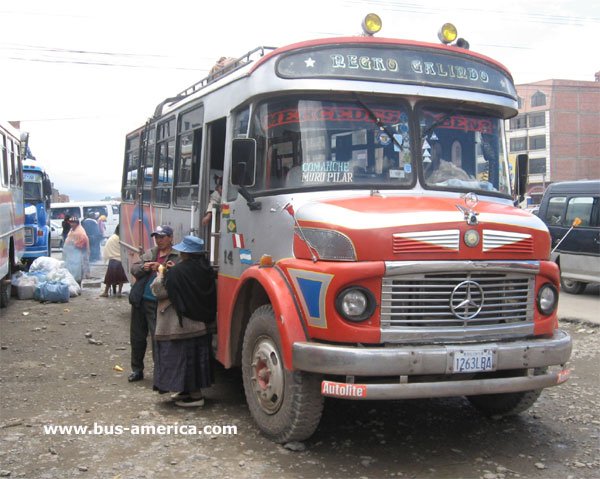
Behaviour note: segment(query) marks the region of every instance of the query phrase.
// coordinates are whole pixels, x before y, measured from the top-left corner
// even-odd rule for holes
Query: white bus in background
[[[69,218],[73,216],[80,218],[81,221],[91,213],[97,213],[106,217],[104,237],[107,238],[113,234],[119,222],[120,201],[84,201],[82,202],[52,203],[51,207],[52,248],[62,248],[63,239],[62,236],[62,222],[65,217]]]

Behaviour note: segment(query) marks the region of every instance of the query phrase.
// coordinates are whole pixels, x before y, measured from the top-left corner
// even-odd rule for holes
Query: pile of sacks
[[[19,299],[35,299],[44,302],[68,302],[70,297],[74,297],[81,294],[81,289],[70,272],[64,267],[64,262],[50,257],[41,257],[34,260],[30,267],[29,272],[19,272],[13,275],[11,279],[11,284],[17,288],[17,295]]]

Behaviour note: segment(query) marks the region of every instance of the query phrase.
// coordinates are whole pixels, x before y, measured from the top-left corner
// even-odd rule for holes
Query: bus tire
[[[467,398],[472,405],[480,412],[487,416],[500,416],[500,417],[517,415],[531,407],[538,399],[543,389],[534,390],[511,393],[506,393],[468,396]],[[534,373],[535,375],[544,374],[548,368],[537,368]]]
[[[561,287],[562,291],[572,294],[580,294],[584,291],[586,287],[586,283],[578,281],[565,279],[561,279]]]
[[[245,394],[249,409],[254,420],[264,435],[275,442],[280,443],[305,440],[313,434],[320,422],[324,402],[320,392],[320,376],[299,371],[289,371],[284,366],[281,353],[281,343],[272,305],[264,305],[255,310],[251,317],[244,335],[242,354],[242,371]]]

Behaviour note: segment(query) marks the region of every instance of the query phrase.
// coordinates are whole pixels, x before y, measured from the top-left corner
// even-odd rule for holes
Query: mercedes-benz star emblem
[[[453,290],[450,296],[450,308],[455,317],[462,320],[468,320],[474,318],[481,310],[484,304],[484,293],[482,287],[476,282],[469,280],[465,280],[457,285]]]

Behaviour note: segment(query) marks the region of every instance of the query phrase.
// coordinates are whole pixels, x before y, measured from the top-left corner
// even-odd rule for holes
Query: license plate
[[[449,348],[447,364],[447,373],[466,373],[492,371],[496,369],[496,348]]]

